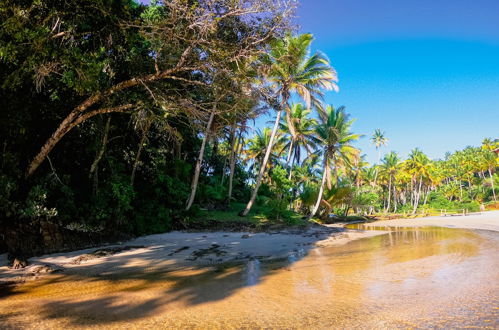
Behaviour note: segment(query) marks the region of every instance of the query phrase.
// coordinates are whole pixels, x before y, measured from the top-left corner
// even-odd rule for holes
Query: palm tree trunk
[[[395,214],[397,211],[397,198],[396,189],[396,185],[394,185],[393,190],[393,196],[394,210]]]
[[[491,182],[492,189],[494,201],[497,201],[496,196],[494,184],[494,180],[491,170],[490,166],[488,169],[488,171]]]
[[[391,195],[391,190],[392,176],[390,175],[389,179],[388,196],[387,202],[387,206],[385,210],[385,214],[387,211],[388,213],[390,209]]]
[[[429,187],[426,191],[426,192],[425,196],[423,205],[424,207],[427,203],[428,196],[430,192],[430,188]]]
[[[326,176],[326,172],[327,164],[326,155],[324,155],[325,158],[323,162],[323,172],[322,177],[321,184],[317,200],[308,218],[308,220],[309,220],[314,217],[318,210],[321,203],[324,190],[324,187],[327,175]]]
[[[190,209],[193,203],[195,197],[198,184],[199,177],[205,149],[206,143],[208,139],[211,127],[215,114],[215,107],[210,115],[208,123],[205,132],[198,158],[196,162],[195,172],[194,175],[191,186],[191,193],[189,198],[187,202],[186,210]]]
[[[290,171],[289,170],[288,181],[289,179],[290,181],[292,176],[294,163],[296,158],[294,154],[293,154],[291,158]]]
[[[416,192],[415,202],[412,214],[415,214],[418,206],[419,204],[420,196],[421,192],[422,180],[422,176],[420,176],[420,180],[418,190],[417,194]]]
[[[252,207],[254,203],[266,169],[268,161],[270,157],[272,150],[276,134],[278,130],[282,112],[280,109],[277,113],[276,118],[268,146],[267,146],[265,155],[257,177],[254,189],[253,189],[251,197],[245,209],[238,214],[241,216],[247,216]]]
[[[290,143],[290,148],[289,146],[288,153],[286,163],[289,164],[292,156],[294,145],[294,141],[293,139]]]

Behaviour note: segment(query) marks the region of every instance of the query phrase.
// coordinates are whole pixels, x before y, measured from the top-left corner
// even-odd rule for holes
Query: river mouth
[[[285,259],[268,262],[252,259],[244,263],[219,265],[215,267],[189,268],[178,270],[128,273],[121,276],[101,274],[97,276],[61,274],[15,288],[11,293],[0,300],[0,325],[4,328],[14,327],[39,328],[89,327],[118,328],[126,327],[151,328],[379,328],[435,327],[454,328],[470,327],[497,328],[499,316],[499,263],[498,252],[499,234],[495,232],[444,228],[392,228],[388,234],[357,240],[341,246],[300,250]]]

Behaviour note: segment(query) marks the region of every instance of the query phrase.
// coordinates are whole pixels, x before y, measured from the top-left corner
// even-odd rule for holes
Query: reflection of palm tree
[[[329,190],[332,188],[331,179],[331,167],[337,172],[340,165],[351,165],[351,160],[358,156],[359,151],[351,145],[352,142],[359,139],[361,135],[350,133],[351,126],[354,120],[350,120],[343,107],[336,109],[332,106],[327,106],[325,115],[321,117],[321,122],[316,129],[316,136],[323,148],[318,150],[314,153],[322,156],[323,165],[322,180],[320,185],[318,197],[316,202],[309,217],[312,218],[317,212],[322,199],[325,184],[327,184]]]
[[[249,212],[256,198],[273,146],[274,139],[277,132],[281,117],[282,111],[285,110],[288,123],[292,135],[295,136],[294,127],[290,120],[290,113],[288,103],[292,92],[295,92],[304,99],[308,108],[312,104],[319,104],[318,98],[322,97],[323,93],[323,89],[329,90],[336,89],[337,76],[335,71],[330,65],[326,57],[320,53],[309,56],[310,47],[313,37],[311,34],[302,34],[294,37],[289,35],[282,40],[276,41],[272,46],[268,55],[263,58],[263,64],[266,70],[265,75],[270,84],[272,89],[276,91],[280,104],[276,107],[277,113],[275,122],[270,139],[250,200],[245,209],[240,212],[240,216],[246,216]]]

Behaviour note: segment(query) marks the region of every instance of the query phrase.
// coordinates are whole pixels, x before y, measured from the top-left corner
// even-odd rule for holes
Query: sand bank
[[[409,219],[401,219],[378,221],[366,224],[366,226],[376,227],[380,226],[399,227],[411,227],[432,226],[453,228],[474,229],[488,230],[495,231],[499,231],[499,211],[491,211],[463,216],[439,216]]]
[[[336,226],[323,226],[315,225],[307,229],[285,230],[261,233],[237,232],[173,232],[141,237],[119,244],[65,253],[53,254],[29,259],[29,266],[23,269],[17,270],[9,268],[6,254],[0,256],[0,281],[7,282],[22,282],[37,279],[48,273],[57,272],[74,275],[83,274],[90,276],[107,275],[154,271],[160,269],[172,269],[195,266],[210,266],[230,262],[244,262],[252,259],[267,260],[303,256],[313,249],[345,244],[353,240],[383,234],[384,231],[368,231],[343,229]]]

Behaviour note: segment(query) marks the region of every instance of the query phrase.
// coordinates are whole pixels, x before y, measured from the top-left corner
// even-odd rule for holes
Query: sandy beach
[[[475,229],[499,231],[499,211],[489,211],[487,212],[482,212],[478,214],[472,214],[465,216],[438,216],[409,219],[401,219],[378,221],[366,224],[366,226],[375,227],[382,227],[386,226],[391,227],[417,227],[432,226],[452,228]]]
[[[99,275],[122,274],[141,271],[147,272],[162,269],[182,268],[196,266],[209,266],[231,262],[244,262],[251,259],[268,260],[286,258],[304,257],[311,249],[345,244],[356,239],[375,236],[386,233],[385,231],[371,230],[367,231],[344,229],[337,225],[331,225],[323,226],[315,225],[305,229],[294,229],[261,233],[239,232],[174,232],[145,236],[117,244],[70,252],[46,255],[29,259],[29,266],[18,270],[9,268],[6,254],[0,255],[0,282],[24,282],[42,278],[49,273],[58,273],[93,276]]]
[[[362,230],[344,229],[341,224],[321,226],[317,225],[306,229],[285,230],[261,233],[239,232],[174,232],[145,236],[117,244],[70,252],[46,255],[29,259],[29,267],[19,270],[9,268],[6,254],[0,255],[0,282],[23,282],[38,279],[49,273],[58,272],[92,275],[107,274],[123,274],[128,272],[149,271],[165,268],[179,268],[195,266],[210,266],[230,262],[243,262],[251,259],[268,260],[303,256],[313,249],[346,244],[351,241],[386,233],[386,227],[425,227],[429,226],[499,231],[499,210],[464,216],[441,216],[411,219],[399,219],[373,222],[364,225],[378,230]]]

